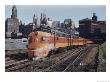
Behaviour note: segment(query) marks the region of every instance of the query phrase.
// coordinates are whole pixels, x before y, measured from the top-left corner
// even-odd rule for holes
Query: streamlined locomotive
[[[28,56],[32,58],[34,57],[38,57],[42,58],[43,57],[47,57],[50,51],[55,50],[61,48],[63,48],[71,46],[82,46],[87,44],[87,40],[85,39],[72,34],[69,34],[57,31],[57,32],[55,31],[50,33],[41,31],[37,31],[30,33],[28,39]]]

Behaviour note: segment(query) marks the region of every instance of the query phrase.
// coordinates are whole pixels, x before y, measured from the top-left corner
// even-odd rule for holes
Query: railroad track
[[[27,66],[28,65],[29,65],[33,62],[27,59],[24,60],[19,61],[11,63],[10,63],[6,65],[5,66],[5,71],[7,72],[12,71],[16,71],[14,70],[20,69]]]
[[[89,46],[91,47],[87,47],[89,48],[85,51],[80,52],[79,54],[72,63],[71,63],[65,68],[66,69],[62,71],[64,72],[77,71],[81,71],[80,70],[82,64],[82,60],[83,56],[87,54],[93,47],[94,46]],[[79,67],[78,68],[78,66],[79,66]]]
[[[59,60],[61,61],[58,61],[54,64],[43,70],[41,71],[45,72],[49,72],[58,71],[63,71],[67,65],[73,61],[77,56],[77,54],[79,54],[82,50],[86,50],[88,48],[86,47],[82,47],[84,48],[79,48],[79,49],[73,52],[68,53],[64,54],[67,55],[61,59]]]
[[[27,59],[24,60],[19,61],[15,62],[16,61],[12,60],[7,63],[6,63],[5,67],[6,69],[12,66],[20,64],[24,62],[30,61]]]
[[[78,51],[78,49],[71,49],[73,50],[68,50],[67,54],[68,52],[68,55],[66,54],[65,53],[65,52],[57,54],[56,53],[53,57],[53,55],[50,57],[44,60],[38,61],[36,61],[27,66],[22,69],[15,70],[18,71],[41,71],[46,68],[56,63],[62,59],[66,57],[70,54],[71,53],[75,51]]]
[[[30,61],[26,58],[26,55],[20,54],[7,54],[5,60],[5,70],[6,72],[11,71],[13,71],[20,68],[22,67],[19,65],[22,65]]]
[[[71,63],[73,62],[73,59],[74,61],[76,57],[77,59],[77,54],[81,52],[83,50],[87,50],[88,47],[87,46],[85,47],[81,47],[77,49],[68,50],[68,52],[65,52],[57,54],[54,56],[52,56],[44,60],[37,61],[33,61],[27,60],[27,59],[15,62],[9,63],[6,64],[5,68],[6,70],[4,71],[24,71],[22,72],[27,71],[25,72],[32,71],[45,71],[43,72],[50,71],[64,71],[67,66]],[[9,58],[6,58],[7,61]]]

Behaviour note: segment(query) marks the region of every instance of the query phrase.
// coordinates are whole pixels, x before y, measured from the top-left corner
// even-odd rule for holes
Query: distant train
[[[87,44],[87,39],[82,38],[72,34],[71,35],[69,34],[57,31],[54,31],[50,33],[41,31],[37,31],[30,33],[28,39],[28,56],[32,58],[35,57],[42,57],[40,58],[45,57],[47,57],[50,51],[56,50],[60,48],[63,48],[71,46],[82,46]],[[90,44],[90,41],[89,42]]]

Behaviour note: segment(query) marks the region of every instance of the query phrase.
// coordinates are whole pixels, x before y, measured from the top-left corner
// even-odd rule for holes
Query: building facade
[[[12,7],[12,13],[11,18],[7,18],[5,22],[5,31],[8,32],[19,32],[19,21],[17,17],[17,9],[15,5]]]
[[[105,40],[106,38],[106,21],[99,21],[98,22],[97,17],[94,12],[93,15],[92,19],[87,18],[85,19],[79,20],[79,36],[84,38],[95,39],[101,39]]]

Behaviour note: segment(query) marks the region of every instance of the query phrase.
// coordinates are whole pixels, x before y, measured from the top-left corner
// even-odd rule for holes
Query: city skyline
[[[96,16],[98,16],[98,20],[106,20],[106,6],[104,5],[53,5],[55,6],[51,5],[16,5],[17,9],[17,15],[18,19],[22,21],[23,23],[27,24],[33,21],[33,15],[36,14],[37,14],[39,20],[40,18],[40,16],[41,12],[45,12],[48,18],[49,18],[54,21],[58,21],[63,22],[65,18],[66,19],[70,18],[75,22],[75,26],[78,27],[78,21],[82,19],[89,18],[91,19],[94,12],[95,14],[96,12]],[[14,5],[6,5],[5,8],[5,19],[8,18],[10,18],[12,13],[12,6]]]

